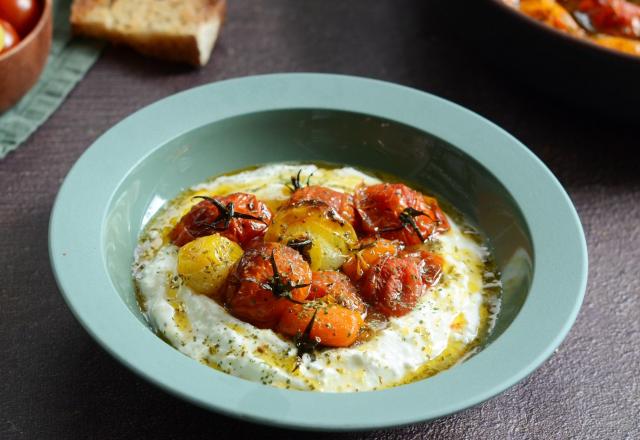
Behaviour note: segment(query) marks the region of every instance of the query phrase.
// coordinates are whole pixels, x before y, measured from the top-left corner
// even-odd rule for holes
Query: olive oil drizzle
[[[416,381],[431,376],[460,362],[481,349],[490,331],[490,319],[480,319],[481,326],[478,330],[477,338],[467,344],[450,337],[449,343],[444,351],[419,368],[416,372],[395,383],[388,383],[376,389],[389,388],[395,386]],[[442,198],[438,196],[438,199],[445,212],[458,223],[463,234],[469,237],[475,242],[482,245],[488,245],[480,234],[468,223],[460,213]],[[200,196],[195,196],[193,192],[202,194],[201,190],[195,190],[191,189],[184,192],[155,214],[156,219],[162,213],[173,206],[180,206],[188,197],[192,198],[211,199],[216,200],[212,197]],[[182,327],[189,324],[188,319],[183,320],[181,314],[181,302],[177,297],[172,301],[177,314],[173,317],[180,321],[177,326]],[[500,276],[492,261],[487,260],[483,262],[484,264],[484,273],[492,273],[491,280],[499,280]],[[373,173],[369,170],[361,170],[368,174],[389,182],[398,181],[404,182],[404,180],[387,174],[377,172]],[[501,287],[487,287],[482,288],[484,298],[499,297],[501,293]],[[241,184],[239,188],[235,188],[225,183],[215,192],[209,191],[209,194],[220,194],[240,190],[244,191]],[[300,169],[295,177],[291,176],[292,183],[294,188],[293,190],[286,184],[287,189],[294,191],[303,187],[301,180],[301,173],[302,169]],[[140,237],[142,242],[148,232],[153,229],[163,230],[157,228],[158,223],[152,218],[147,225],[146,229]],[[361,343],[375,336],[377,329],[371,329],[361,338],[357,342]],[[143,298],[139,294],[139,290],[136,285],[136,290],[138,301],[142,311],[147,312]],[[216,369],[225,371],[222,365],[218,365],[212,360],[208,360],[203,362]],[[406,227],[411,227],[417,234],[420,237],[419,231],[410,224],[408,217],[399,229]],[[223,174],[226,175],[233,175],[243,171],[253,170],[259,168],[258,166],[252,166],[245,169]],[[438,248],[439,240],[427,240],[422,246],[434,246]],[[285,358],[280,358],[281,354],[273,352],[270,356],[278,360],[277,364],[283,364]],[[308,246],[302,239],[300,243],[286,243],[293,248]],[[338,168],[335,165],[318,164],[317,165],[327,169]],[[484,300],[482,306],[484,311],[490,309],[490,305],[488,301]],[[159,328],[155,330],[162,339],[167,340],[162,333],[162,329]],[[296,367],[292,370],[297,372],[297,365],[299,364],[301,356],[296,355]],[[418,211],[418,215],[407,215],[415,223],[414,216],[427,214]],[[345,192],[352,192],[353,188],[344,185]],[[220,223],[225,223],[227,219],[216,218],[214,222],[222,220]],[[307,178],[306,185],[310,184],[311,173]],[[412,188],[421,189],[417,185],[409,183]],[[325,184],[326,180],[321,177],[319,184]],[[304,287],[308,285],[291,286],[293,288]],[[292,357],[288,357],[287,363],[293,361]],[[311,354],[315,356],[316,352],[315,347]],[[212,181],[219,176],[210,178],[209,182]],[[336,183],[333,187],[337,188],[341,186]],[[220,204],[226,209],[231,207]],[[152,250],[149,255],[153,255],[155,250]],[[263,220],[259,218],[251,218],[254,220]],[[246,189],[247,192],[255,192],[249,189]],[[232,214],[238,214],[234,209]],[[422,192],[429,194],[427,190]],[[277,270],[277,266],[274,272],[274,276]],[[271,353],[271,349],[265,352]],[[296,185],[292,182],[296,180]],[[400,217],[401,213],[398,218],[402,222]],[[310,321],[311,326],[314,324]],[[298,377],[299,371],[296,374]],[[162,236],[167,235],[163,233]]]

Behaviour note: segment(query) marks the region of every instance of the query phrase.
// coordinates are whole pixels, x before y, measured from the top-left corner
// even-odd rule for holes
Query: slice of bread
[[[74,0],[71,12],[71,22],[74,33],[81,35],[109,40],[115,43],[127,45],[144,54],[173,61],[184,62],[199,66],[205,65],[208,61],[222,24],[226,8],[226,0]]]

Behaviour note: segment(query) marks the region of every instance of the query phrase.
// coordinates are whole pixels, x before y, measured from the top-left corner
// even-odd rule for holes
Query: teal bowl
[[[323,430],[356,430],[397,426],[441,417],[484,401],[523,379],[550,356],[572,326],[583,298],[587,276],[587,250],[581,224],[569,198],[552,173],[529,150],[502,129],[466,109],[421,91],[374,80],[325,74],[280,74],[237,79],[206,85],[168,97],[133,114],[102,135],[77,162],[62,185],[52,212],[49,241],[51,262],[60,289],[73,313],[89,333],[119,361],[158,386],[197,405],[248,421],[295,428]],[[386,390],[356,393],[325,393],[284,390],[244,380],[208,368],[176,351],[153,333],[138,309],[131,277],[132,254],[140,231],[163,203],[179,194],[181,190],[214,175],[260,163],[282,161],[326,161],[392,173],[430,190],[453,205],[489,237],[504,286],[502,308],[492,336],[479,353],[456,366],[429,379]]]

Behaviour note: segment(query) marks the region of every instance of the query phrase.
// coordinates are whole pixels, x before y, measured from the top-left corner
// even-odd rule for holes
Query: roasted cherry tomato
[[[253,195],[245,193],[235,193],[227,196],[205,197],[186,214],[181,219],[171,232],[169,236],[174,244],[181,246],[199,237],[217,233],[244,246],[254,238],[264,235],[271,221],[272,215],[267,206]]]
[[[588,16],[592,26],[598,31],[613,35],[635,38],[640,38],[640,5],[624,0],[581,0],[577,2],[566,2],[571,10]]]
[[[250,248],[258,247],[264,243],[264,236],[260,236],[254,237],[254,238],[245,243],[244,248],[246,250]]]
[[[424,292],[426,286],[423,280],[421,269],[423,265],[420,259],[411,257],[400,258],[396,257],[388,257],[368,269],[361,280],[360,287],[360,295],[371,305],[388,317],[405,315],[413,309]]]
[[[277,330],[285,335],[298,337],[304,333],[313,318],[313,322],[309,332],[310,339],[324,346],[337,347],[346,347],[352,345],[356,340],[363,325],[363,319],[359,313],[337,304],[305,305],[290,303],[286,308],[278,325]]]
[[[343,220],[347,221],[353,225],[355,222],[355,213],[352,196],[348,194],[343,193],[321,186],[313,185],[296,189],[291,196],[288,203],[290,205],[307,200],[315,200],[323,202],[335,210],[337,214],[341,216]]]
[[[41,14],[41,3],[37,0],[0,0],[0,17],[11,23],[19,35],[23,38],[34,28]]]
[[[233,315],[260,328],[275,328],[287,304],[305,301],[308,295],[312,277],[311,271],[308,264],[298,252],[284,245],[270,242],[257,245],[248,249],[238,263],[234,271],[229,277],[226,290],[226,306]]]
[[[243,254],[242,248],[236,243],[218,234],[200,237],[179,248],[177,266],[178,272],[185,284],[197,293],[211,296],[219,301],[228,277]]]
[[[312,277],[312,283],[307,300],[314,300],[322,298],[323,301],[329,303],[336,303],[351,310],[359,312],[362,316],[366,316],[366,306],[358,294],[357,288],[352,283],[348,277],[341,272],[328,270],[329,271],[321,271],[313,272]]]
[[[446,217],[439,207],[436,200],[411,189],[405,185],[399,184],[382,183],[374,185],[361,187],[356,191],[355,198],[356,209],[362,220],[362,229],[367,234],[377,234],[384,238],[392,240],[399,240],[408,245],[419,244],[437,232],[444,232],[450,228]]]
[[[440,256],[424,250],[407,250],[400,251],[399,257],[403,258],[405,257],[416,258],[421,260],[420,270],[423,281],[428,288],[438,283],[441,277],[442,273],[443,260]]]
[[[19,43],[20,39],[18,35],[12,25],[8,22],[0,18],[0,54],[8,51]]]
[[[310,264],[312,270],[335,270],[341,267],[352,249],[357,243],[358,239],[354,228],[340,217],[336,215],[335,211],[323,202],[315,200],[306,200],[282,208],[274,215],[272,223],[264,237],[265,241],[273,241],[287,244],[302,253]]]
[[[358,246],[354,252],[344,264],[341,269],[353,282],[357,282],[362,277],[364,273],[370,266],[375,264],[381,259],[386,256],[391,256],[396,255],[400,247],[400,242],[383,239],[366,238],[359,242]]]

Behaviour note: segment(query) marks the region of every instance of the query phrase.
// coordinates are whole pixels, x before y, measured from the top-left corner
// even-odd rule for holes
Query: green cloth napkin
[[[59,0],[54,2],[54,21],[52,45],[46,66],[38,82],[16,105],[0,115],[0,159],[4,158],[9,152],[15,149],[31,135],[61,104],[67,95],[98,58],[104,44],[96,41],[72,38],[69,19],[71,0]]]

